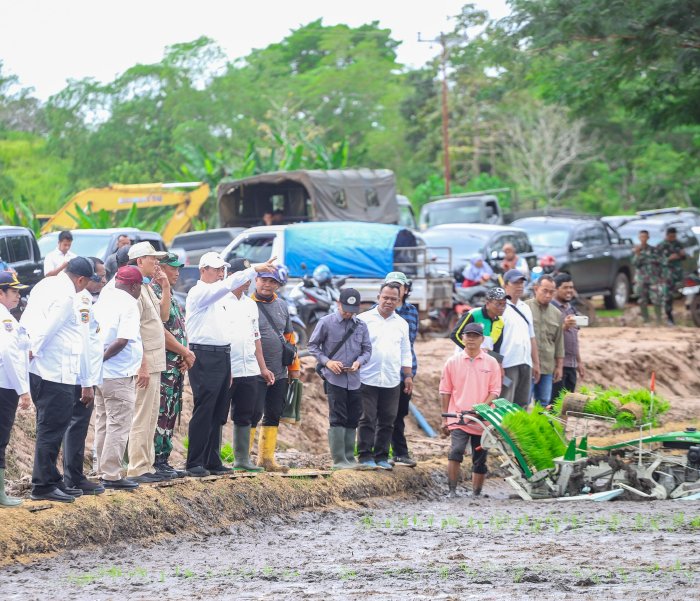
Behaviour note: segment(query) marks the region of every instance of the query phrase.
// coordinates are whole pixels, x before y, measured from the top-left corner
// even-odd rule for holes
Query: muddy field
[[[366,507],[305,512],[259,520],[249,520],[218,533],[162,541],[146,546],[115,544],[97,551],[73,552],[39,563],[0,571],[1,598],[27,601],[60,597],[85,600],[132,599],[472,599],[607,600],[698,599],[700,559],[700,502],[526,503],[509,498],[508,490],[498,481],[487,482],[490,498],[445,498],[436,494],[444,483],[438,482],[429,496],[366,502]]]

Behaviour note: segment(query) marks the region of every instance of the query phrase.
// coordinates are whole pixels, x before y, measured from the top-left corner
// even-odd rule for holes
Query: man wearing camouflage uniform
[[[188,349],[184,315],[175,295],[172,295],[168,320],[165,324],[166,368],[161,374],[159,414],[154,438],[155,448],[155,469],[158,474],[171,477],[184,477],[186,472],[174,469],[168,462],[173,447],[172,438],[176,420],[181,411],[184,376],[184,372],[193,365],[195,358],[194,353]],[[179,278],[179,270],[183,265],[175,254],[170,253],[159,262],[172,288]],[[154,283],[153,288],[160,299],[162,292],[160,286]]]
[[[687,256],[681,243],[677,239],[677,231],[675,227],[669,227],[666,231],[666,235],[665,240],[658,245],[657,250],[660,257],[662,269],[662,288],[664,308],[668,321],[668,325],[672,326],[676,324],[673,317],[673,305],[674,295],[682,285],[684,276],[683,267],[683,259]]]
[[[640,244],[635,246],[632,261],[635,268],[635,291],[643,320],[646,325],[650,322],[648,304],[651,303],[654,307],[657,325],[661,324],[661,290],[662,284],[661,279],[662,275],[660,254],[656,248],[648,243],[650,233],[646,230],[640,230],[639,235]]]

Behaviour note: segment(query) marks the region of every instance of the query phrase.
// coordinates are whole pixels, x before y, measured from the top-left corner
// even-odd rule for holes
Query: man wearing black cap
[[[5,492],[5,451],[10,439],[10,435],[18,405],[23,410],[29,409],[30,401],[28,364],[29,358],[29,340],[25,330],[9,312],[19,304],[21,291],[28,289],[28,286],[21,284],[17,278],[16,273],[8,271],[0,271],[0,507],[13,507],[21,504],[21,499],[7,496]]]
[[[101,281],[95,272],[95,265],[89,258],[77,257],[70,260],[64,270],[54,277],[46,278],[38,283],[33,290],[21,319],[21,324],[27,329],[31,342],[30,385],[37,416],[35,457],[32,478],[32,499],[70,502],[83,494],[81,489],[67,487],[56,465],[59,450],[65,433],[71,421],[76,395],[80,396],[81,402],[87,406],[94,401],[93,387],[80,387],[81,354],[89,351],[84,342],[83,321],[85,316],[75,308],[76,293],[84,290],[90,280]]]
[[[360,312],[360,294],[356,289],[347,288],[340,291],[337,312],[328,314],[319,320],[309,341],[308,350],[316,359],[320,368],[320,374],[325,381],[324,387],[328,397],[330,426],[328,434],[330,448],[334,469],[350,469],[359,467],[354,455],[356,431],[362,410],[361,382],[358,369],[370,358],[372,349],[366,324],[355,316]]]
[[[527,278],[520,270],[513,269],[504,274],[505,292],[511,299],[507,303],[503,316],[504,324],[504,332],[500,352],[503,357],[502,365],[504,369],[504,383],[501,396],[521,406],[526,406],[529,402],[533,380],[536,384],[540,378],[540,367],[532,313],[530,307],[521,300]]]

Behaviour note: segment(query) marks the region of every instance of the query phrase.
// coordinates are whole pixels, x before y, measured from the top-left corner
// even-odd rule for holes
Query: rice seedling
[[[554,458],[562,456],[566,450],[562,438],[562,431],[560,425],[549,420],[541,408],[536,406],[531,413],[520,411],[508,414],[503,418],[502,426],[513,439],[523,454],[527,462],[538,470],[548,469],[554,466]]]

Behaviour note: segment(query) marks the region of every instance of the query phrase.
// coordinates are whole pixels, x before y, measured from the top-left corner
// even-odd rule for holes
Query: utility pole
[[[418,42],[435,43],[439,43],[441,47],[440,64],[440,69],[442,78],[441,87],[442,121],[443,161],[444,167],[445,195],[450,195],[450,171],[449,140],[449,120],[448,101],[447,68],[447,56],[448,52],[447,37],[443,32],[437,39],[422,39],[419,32],[418,37]]]

